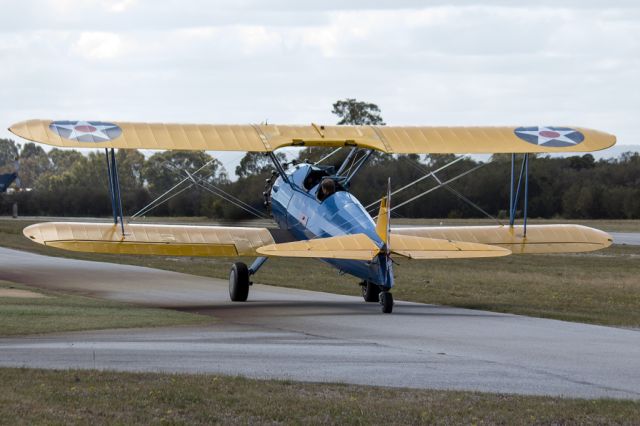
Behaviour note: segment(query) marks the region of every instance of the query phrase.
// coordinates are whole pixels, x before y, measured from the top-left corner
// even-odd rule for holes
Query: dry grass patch
[[[122,303],[43,290],[42,297],[1,297],[4,290],[19,294],[33,293],[32,288],[0,280],[0,336],[7,336],[56,332],[102,329],[205,324],[215,321],[212,317],[161,309],[138,307]]]

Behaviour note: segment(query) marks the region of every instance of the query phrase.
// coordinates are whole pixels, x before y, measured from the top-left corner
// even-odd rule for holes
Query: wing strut
[[[109,182],[109,191],[111,200],[114,222],[117,226],[119,220],[120,222],[123,236],[125,235],[122,203],[120,187],[118,175],[116,158],[114,148],[109,149],[105,148],[107,167]]]
[[[287,175],[285,170],[275,154],[271,151],[268,154],[268,155],[272,161],[278,173],[283,180],[288,184],[290,184],[290,181]]]
[[[523,158],[520,172],[517,184],[514,188],[515,178],[515,154],[512,154],[511,159],[510,195],[510,201],[509,205],[510,209],[509,223],[511,228],[514,228],[515,219],[520,192],[522,187],[523,175],[524,177],[524,186],[523,209],[523,234],[526,238],[528,210],[528,196],[529,154],[525,153]]]

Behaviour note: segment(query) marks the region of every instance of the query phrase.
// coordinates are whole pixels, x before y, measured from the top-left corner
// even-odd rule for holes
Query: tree
[[[270,158],[263,153],[257,152],[247,152],[245,156],[241,159],[240,164],[236,167],[235,172],[240,179],[248,177],[248,176],[261,174],[272,171],[275,168]],[[286,160],[286,155],[280,152],[275,154],[278,160],[282,162]]]
[[[228,182],[228,178],[225,169],[219,161],[203,151],[164,151],[152,155],[145,163],[142,169],[142,174],[148,185],[149,190],[155,198],[171,188],[187,176],[185,172],[193,173],[202,168],[194,177],[199,178],[205,185],[208,183],[216,185]],[[200,191],[197,186],[173,197],[166,203],[153,210],[153,214],[160,215],[191,216],[199,216],[203,214],[203,209],[210,212],[210,206],[213,202],[213,196],[205,190]]]
[[[356,99],[348,98],[344,100],[339,100],[333,104],[332,113],[340,117],[340,119],[337,124],[340,125],[385,125],[385,124],[380,114],[380,109],[376,104],[357,101]]]
[[[49,152],[48,156],[51,161],[52,171],[54,173],[62,173],[68,170],[76,163],[82,160],[83,155],[79,152],[74,150],[62,149],[54,148]]]
[[[204,151],[164,151],[152,155],[146,162],[142,169],[142,173],[148,184],[150,190],[154,193],[161,193],[169,189],[187,176],[185,172],[193,173],[205,165],[210,162],[210,164],[199,171],[197,176],[206,182],[215,183],[225,182],[227,179],[226,171],[220,162],[212,157]]]
[[[18,156],[19,147],[18,147],[13,140],[5,139],[0,139],[0,173],[14,172],[15,163],[14,165],[15,160]]]
[[[42,147],[33,143],[26,143],[22,148],[20,155],[20,173],[21,186],[24,188],[31,188],[35,186],[38,178],[47,174],[51,169],[51,163],[47,154]]]
[[[373,103],[361,102],[351,98],[336,101],[332,106],[332,113],[338,116],[341,119],[336,123],[339,125],[385,125],[381,115],[380,107]],[[331,150],[323,147],[307,147],[299,152],[298,160],[303,161],[307,160],[311,162],[316,162],[328,154]],[[342,164],[348,153],[345,149],[338,152],[329,161],[330,164],[337,165]],[[379,162],[381,153],[375,152],[369,161],[375,163]]]
[[[33,199],[35,210],[34,214],[48,214],[64,216],[104,216],[110,213],[111,207],[108,194],[106,172],[106,165],[104,157],[100,152],[90,152],[87,156],[75,154],[69,154],[53,153],[59,162],[59,165],[73,159],[64,169],[57,170],[50,168],[48,172],[39,176],[34,184]]]
[[[626,153],[617,158],[597,161],[590,155],[559,158],[547,156],[531,156],[529,183],[529,217],[640,219],[640,154]],[[0,158],[8,162],[6,172],[12,172],[15,153],[21,152],[20,173],[31,191],[22,191],[0,197],[0,214],[9,214],[14,200],[20,203],[22,213],[28,215],[111,216],[105,157],[101,150],[83,154],[77,151],[53,149],[46,153],[40,146],[30,143],[20,146],[9,140],[0,140]],[[146,159],[140,152],[133,150],[118,150],[117,159],[125,215],[130,215],[150,201],[150,192],[157,196],[185,177],[185,170],[192,172],[211,160],[211,156],[203,152],[161,152]],[[374,202],[386,193],[387,176],[392,176],[394,189],[425,175],[425,169],[435,169],[456,157],[449,155],[434,155],[422,156],[410,155],[380,155],[374,167],[363,168],[353,181],[352,191],[365,206]],[[511,155],[493,155],[492,164],[451,183],[453,187],[490,214],[507,216]],[[264,210],[262,193],[268,185],[264,182],[272,166],[262,153],[247,153],[237,172],[240,177],[236,182],[229,182],[220,162],[213,161],[200,176],[260,211]],[[151,215],[203,215],[224,219],[248,218],[248,212],[204,190],[193,186],[153,211]],[[434,217],[478,217],[482,214],[443,188],[395,211],[401,216],[421,218]],[[395,205],[437,185],[436,181],[430,177],[394,196]],[[446,180],[476,166],[478,162],[470,158],[465,158],[438,174],[439,179]],[[330,148],[312,147],[301,153],[301,157],[316,160],[328,153]],[[344,148],[322,164],[335,164],[350,151]],[[523,193],[517,207],[520,218]],[[518,156],[517,174],[522,156]],[[377,211],[377,203],[370,210]]]

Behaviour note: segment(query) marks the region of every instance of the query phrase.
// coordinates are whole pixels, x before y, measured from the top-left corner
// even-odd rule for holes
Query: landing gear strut
[[[360,283],[363,298],[365,302],[379,302],[379,298],[380,290],[379,286],[371,282],[367,281],[364,281]]]
[[[379,302],[382,308],[382,312],[385,313],[392,313],[394,303],[392,294],[387,290],[382,290],[379,295]]]

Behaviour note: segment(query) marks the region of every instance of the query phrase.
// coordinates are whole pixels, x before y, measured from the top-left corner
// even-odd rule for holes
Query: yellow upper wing
[[[536,127],[431,127],[421,126],[340,126],[300,125],[256,125],[180,124],[76,121],[29,120],[12,125],[9,130],[22,138],[59,147],[110,148],[176,150],[244,151],[267,152],[287,146],[356,146],[391,153],[531,153],[554,152],[589,152],[607,148],[615,144],[615,136],[599,131],[584,128]]]

